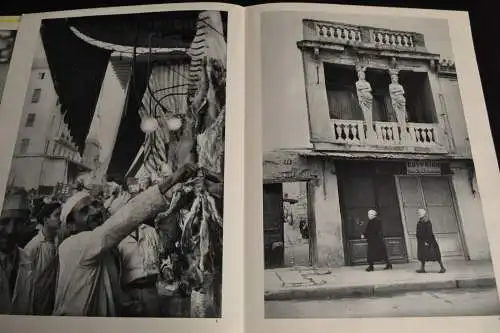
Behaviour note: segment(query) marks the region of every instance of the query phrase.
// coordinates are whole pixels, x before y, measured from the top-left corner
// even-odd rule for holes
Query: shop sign
[[[408,161],[407,164],[407,174],[411,175],[412,174],[429,174],[440,175],[441,173],[441,164],[437,161],[423,160],[425,161]]]

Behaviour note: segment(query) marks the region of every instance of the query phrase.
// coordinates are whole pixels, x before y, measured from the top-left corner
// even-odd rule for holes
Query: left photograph
[[[11,166],[0,219],[0,314],[66,316],[221,318],[225,124],[227,12],[213,11],[172,11],[163,12],[52,19],[42,20],[14,152],[11,158]],[[3,85],[3,67],[8,61],[15,33],[0,31],[0,89]]]

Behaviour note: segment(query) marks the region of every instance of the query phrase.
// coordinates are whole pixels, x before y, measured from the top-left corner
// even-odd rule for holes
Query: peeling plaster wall
[[[452,180],[457,203],[457,208],[465,242],[467,251],[470,259],[473,260],[489,259],[491,258],[487,232],[485,225],[482,209],[481,199],[474,180],[471,182],[469,175],[469,169],[465,163],[456,162],[450,166],[453,173]]]
[[[333,267],[344,266],[344,256],[342,230],[342,220],[341,216],[337,177],[334,162],[330,160],[315,159],[311,161],[317,169],[321,170],[321,173],[317,180],[313,182],[313,203],[315,226],[315,236],[317,256],[317,265],[323,267]]]

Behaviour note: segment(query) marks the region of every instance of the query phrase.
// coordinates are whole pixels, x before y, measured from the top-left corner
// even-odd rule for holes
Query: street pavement
[[[265,270],[264,282],[265,288],[264,298],[268,301],[301,300],[308,299],[329,299],[349,297],[361,297],[394,295],[405,292],[426,291],[450,289],[475,288],[496,288],[496,283],[491,261],[486,260],[482,261],[449,260],[445,262],[447,273],[439,274],[439,267],[435,262],[427,267],[428,274],[419,274],[415,272],[419,265],[414,263],[394,265],[392,270],[382,271],[383,266],[377,266],[375,272],[365,272],[365,266],[350,267],[346,266],[334,268],[295,267]]]
[[[403,293],[389,297],[348,298],[331,300],[307,300],[265,301],[265,318],[353,318],[386,317],[447,316],[483,316],[500,314],[500,304],[496,288],[484,288],[482,289],[451,289],[443,291],[431,291]]]

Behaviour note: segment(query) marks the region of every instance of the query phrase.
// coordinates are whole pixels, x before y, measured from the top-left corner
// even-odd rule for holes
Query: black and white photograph
[[[16,35],[16,30],[9,30],[0,28],[0,101],[1,103],[4,88],[10,63]]]
[[[331,12],[272,11],[263,12],[260,19],[262,94],[264,308],[265,319],[496,316],[500,315],[500,304],[476,171],[478,161],[474,161],[461,94],[461,81],[467,78],[455,64],[454,50],[447,19],[417,17],[370,15],[368,11],[349,14]]]
[[[90,317],[221,318],[222,290],[223,218],[225,140],[227,32],[228,12],[213,10],[178,11],[51,18],[42,19],[32,64],[0,218],[0,314],[21,315]],[[0,36],[0,82],[3,86],[4,68],[9,61],[13,35],[1,31]]]

